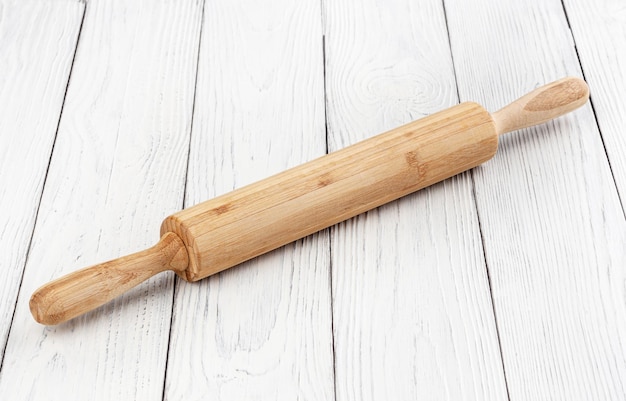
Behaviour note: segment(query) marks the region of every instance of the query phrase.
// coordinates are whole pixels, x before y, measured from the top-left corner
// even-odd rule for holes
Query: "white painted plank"
[[[323,63],[320,3],[316,0],[218,1],[206,2],[186,199],[189,206],[324,154],[326,150],[324,116]],[[322,232],[203,281],[190,284],[179,280],[177,286],[165,394],[165,399],[202,399],[239,400],[258,399],[291,400],[298,399],[333,400],[333,376],[328,232]]]
[[[160,219],[181,207],[191,121],[202,3],[159,1],[149,3],[93,0],[88,3],[56,143],[0,378],[0,399],[90,400],[107,399],[162,399],[173,287],[172,275],[158,277],[101,309],[63,325],[46,328],[35,323],[28,311],[28,299],[35,288],[47,281],[81,267],[142,249],[158,239]]]
[[[332,271],[337,400],[398,400],[421,399],[476,400],[506,400],[506,391],[470,176],[464,174],[341,224],[332,231]],[[456,104],[457,97],[442,4],[438,1],[413,2],[401,0],[331,1],[326,1],[327,88],[330,149],[335,150],[375,134]]]
[[[593,105],[618,190],[621,196],[622,207],[626,210],[626,134],[626,103],[624,99],[626,92],[626,3],[622,0],[602,0],[593,2],[577,0],[566,0],[564,2],[584,73],[590,88]]]
[[[26,2],[1,2],[0,7],[0,107],[2,113],[0,120],[0,361],[3,354],[15,306],[30,241],[60,114],[84,9],[83,5],[77,2],[42,3]]]
[[[626,224],[591,108],[587,107],[547,125],[510,134],[502,139],[499,152],[491,163],[474,171],[478,208],[484,235],[484,243],[510,396],[512,400],[624,400],[626,396],[626,312],[625,308]],[[448,19],[461,99],[477,101],[494,110],[538,85],[564,76],[581,74],[572,39],[560,1],[478,1],[471,4],[460,0],[447,0]]]

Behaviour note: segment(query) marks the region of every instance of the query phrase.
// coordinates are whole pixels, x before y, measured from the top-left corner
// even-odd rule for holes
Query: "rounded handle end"
[[[52,325],[57,324],[58,320],[58,314],[44,306],[55,303],[46,299],[46,294],[39,289],[33,293],[29,301],[29,308],[34,320],[41,324],[46,325]]]
[[[188,255],[183,242],[178,236],[172,233],[166,233],[155,246],[140,252],[73,272],[42,286],[34,292],[29,301],[29,306],[31,313],[36,321],[45,325],[55,325],[71,319],[98,307],[115,298],[156,274],[168,270],[179,272],[184,271],[188,264]]]
[[[576,77],[566,77],[538,88],[496,112],[492,114],[499,135],[516,130],[540,124],[570,112],[584,105],[589,98],[589,88],[585,81]]]

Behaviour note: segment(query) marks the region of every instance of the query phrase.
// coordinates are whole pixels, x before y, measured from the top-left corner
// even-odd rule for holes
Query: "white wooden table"
[[[0,0],[0,399],[5,400],[514,400],[626,400],[626,3],[621,0],[340,0],[12,1]],[[145,248],[157,241],[160,221],[170,213],[465,100],[475,100],[492,111],[537,86],[567,75],[584,76],[591,88],[591,104],[557,121],[505,136],[494,159],[480,167],[193,285],[164,273],[100,309],[62,325],[47,328],[32,321],[27,302],[35,287],[76,269]]]

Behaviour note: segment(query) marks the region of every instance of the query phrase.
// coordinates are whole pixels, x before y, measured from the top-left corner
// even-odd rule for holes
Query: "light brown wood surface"
[[[491,158],[497,149],[497,135],[490,114],[477,104],[465,103],[408,124],[253,184],[184,210],[169,217],[163,222],[162,233],[174,232],[184,240],[190,256],[190,265],[185,272],[187,281],[196,281],[298,239],[471,168]]]
[[[105,303],[129,290],[155,275],[167,270],[183,272],[188,265],[188,256],[179,237],[171,232],[166,232],[158,243],[154,246],[145,250],[71,273],[51,282],[46,285],[46,291],[36,292],[30,300],[30,308],[33,315],[38,322],[48,325],[53,325],[77,316]]]
[[[33,294],[29,305],[34,318],[42,324],[58,324],[98,307],[156,274],[166,270],[173,270],[188,281],[197,281],[323,229],[477,166],[495,155],[498,145],[498,135],[513,129],[534,125],[562,115],[584,104],[588,97],[588,89],[583,80],[568,77],[536,89],[493,115],[476,103],[466,102],[389,131],[239,189],[186,209],[166,218],[161,227],[162,241],[148,250],[84,269],[44,285]]]
[[[543,123],[574,110],[586,103],[589,97],[589,89],[587,85],[581,78],[566,77],[538,88],[504,107],[493,114],[497,130],[499,135],[518,130]]]

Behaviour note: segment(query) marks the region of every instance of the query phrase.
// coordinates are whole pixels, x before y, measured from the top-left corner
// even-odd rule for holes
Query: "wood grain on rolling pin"
[[[215,199],[170,216],[162,226],[161,242],[174,235],[180,247],[153,247],[153,252],[169,249],[168,255],[159,255],[159,260],[168,261],[177,259],[179,249],[191,254],[189,266],[160,266],[164,270],[173,269],[187,279],[194,280],[236,265],[241,262],[420,189],[478,165],[495,154],[498,134],[506,133],[502,126],[514,129],[538,123],[573,110],[586,101],[587,90],[580,91],[581,96],[553,110],[546,108],[536,112],[525,111],[523,106],[536,96],[548,92],[569,98],[568,93],[558,90],[560,82],[569,81],[586,89],[585,82],[577,78],[569,77],[538,88],[491,115],[477,104],[465,103],[390,131]],[[133,280],[120,288],[117,280],[98,280],[98,273],[106,263],[90,267],[95,274],[80,271],[53,281],[35,291],[28,304],[35,319],[43,324],[55,324],[77,316],[104,303],[139,283]],[[83,292],[87,298],[74,296],[71,292],[78,281],[85,287],[99,288],[97,293]],[[137,269],[145,270],[140,276],[146,278],[162,270],[154,270],[151,266],[133,262]],[[143,252],[124,259],[128,264],[135,258],[146,258]],[[67,313],[62,313],[58,305],[63,305]]]
[[[240,189],[181,211],[165,219],[160,232],[175,232],[184,241],[189,253],[190,265],[184,273],[187,280],[193,282],[305,236],[476,166],[492,157],[496,152],[498,140],[493,119],[487,111],[475,103],[464,103],[372,138]]]

